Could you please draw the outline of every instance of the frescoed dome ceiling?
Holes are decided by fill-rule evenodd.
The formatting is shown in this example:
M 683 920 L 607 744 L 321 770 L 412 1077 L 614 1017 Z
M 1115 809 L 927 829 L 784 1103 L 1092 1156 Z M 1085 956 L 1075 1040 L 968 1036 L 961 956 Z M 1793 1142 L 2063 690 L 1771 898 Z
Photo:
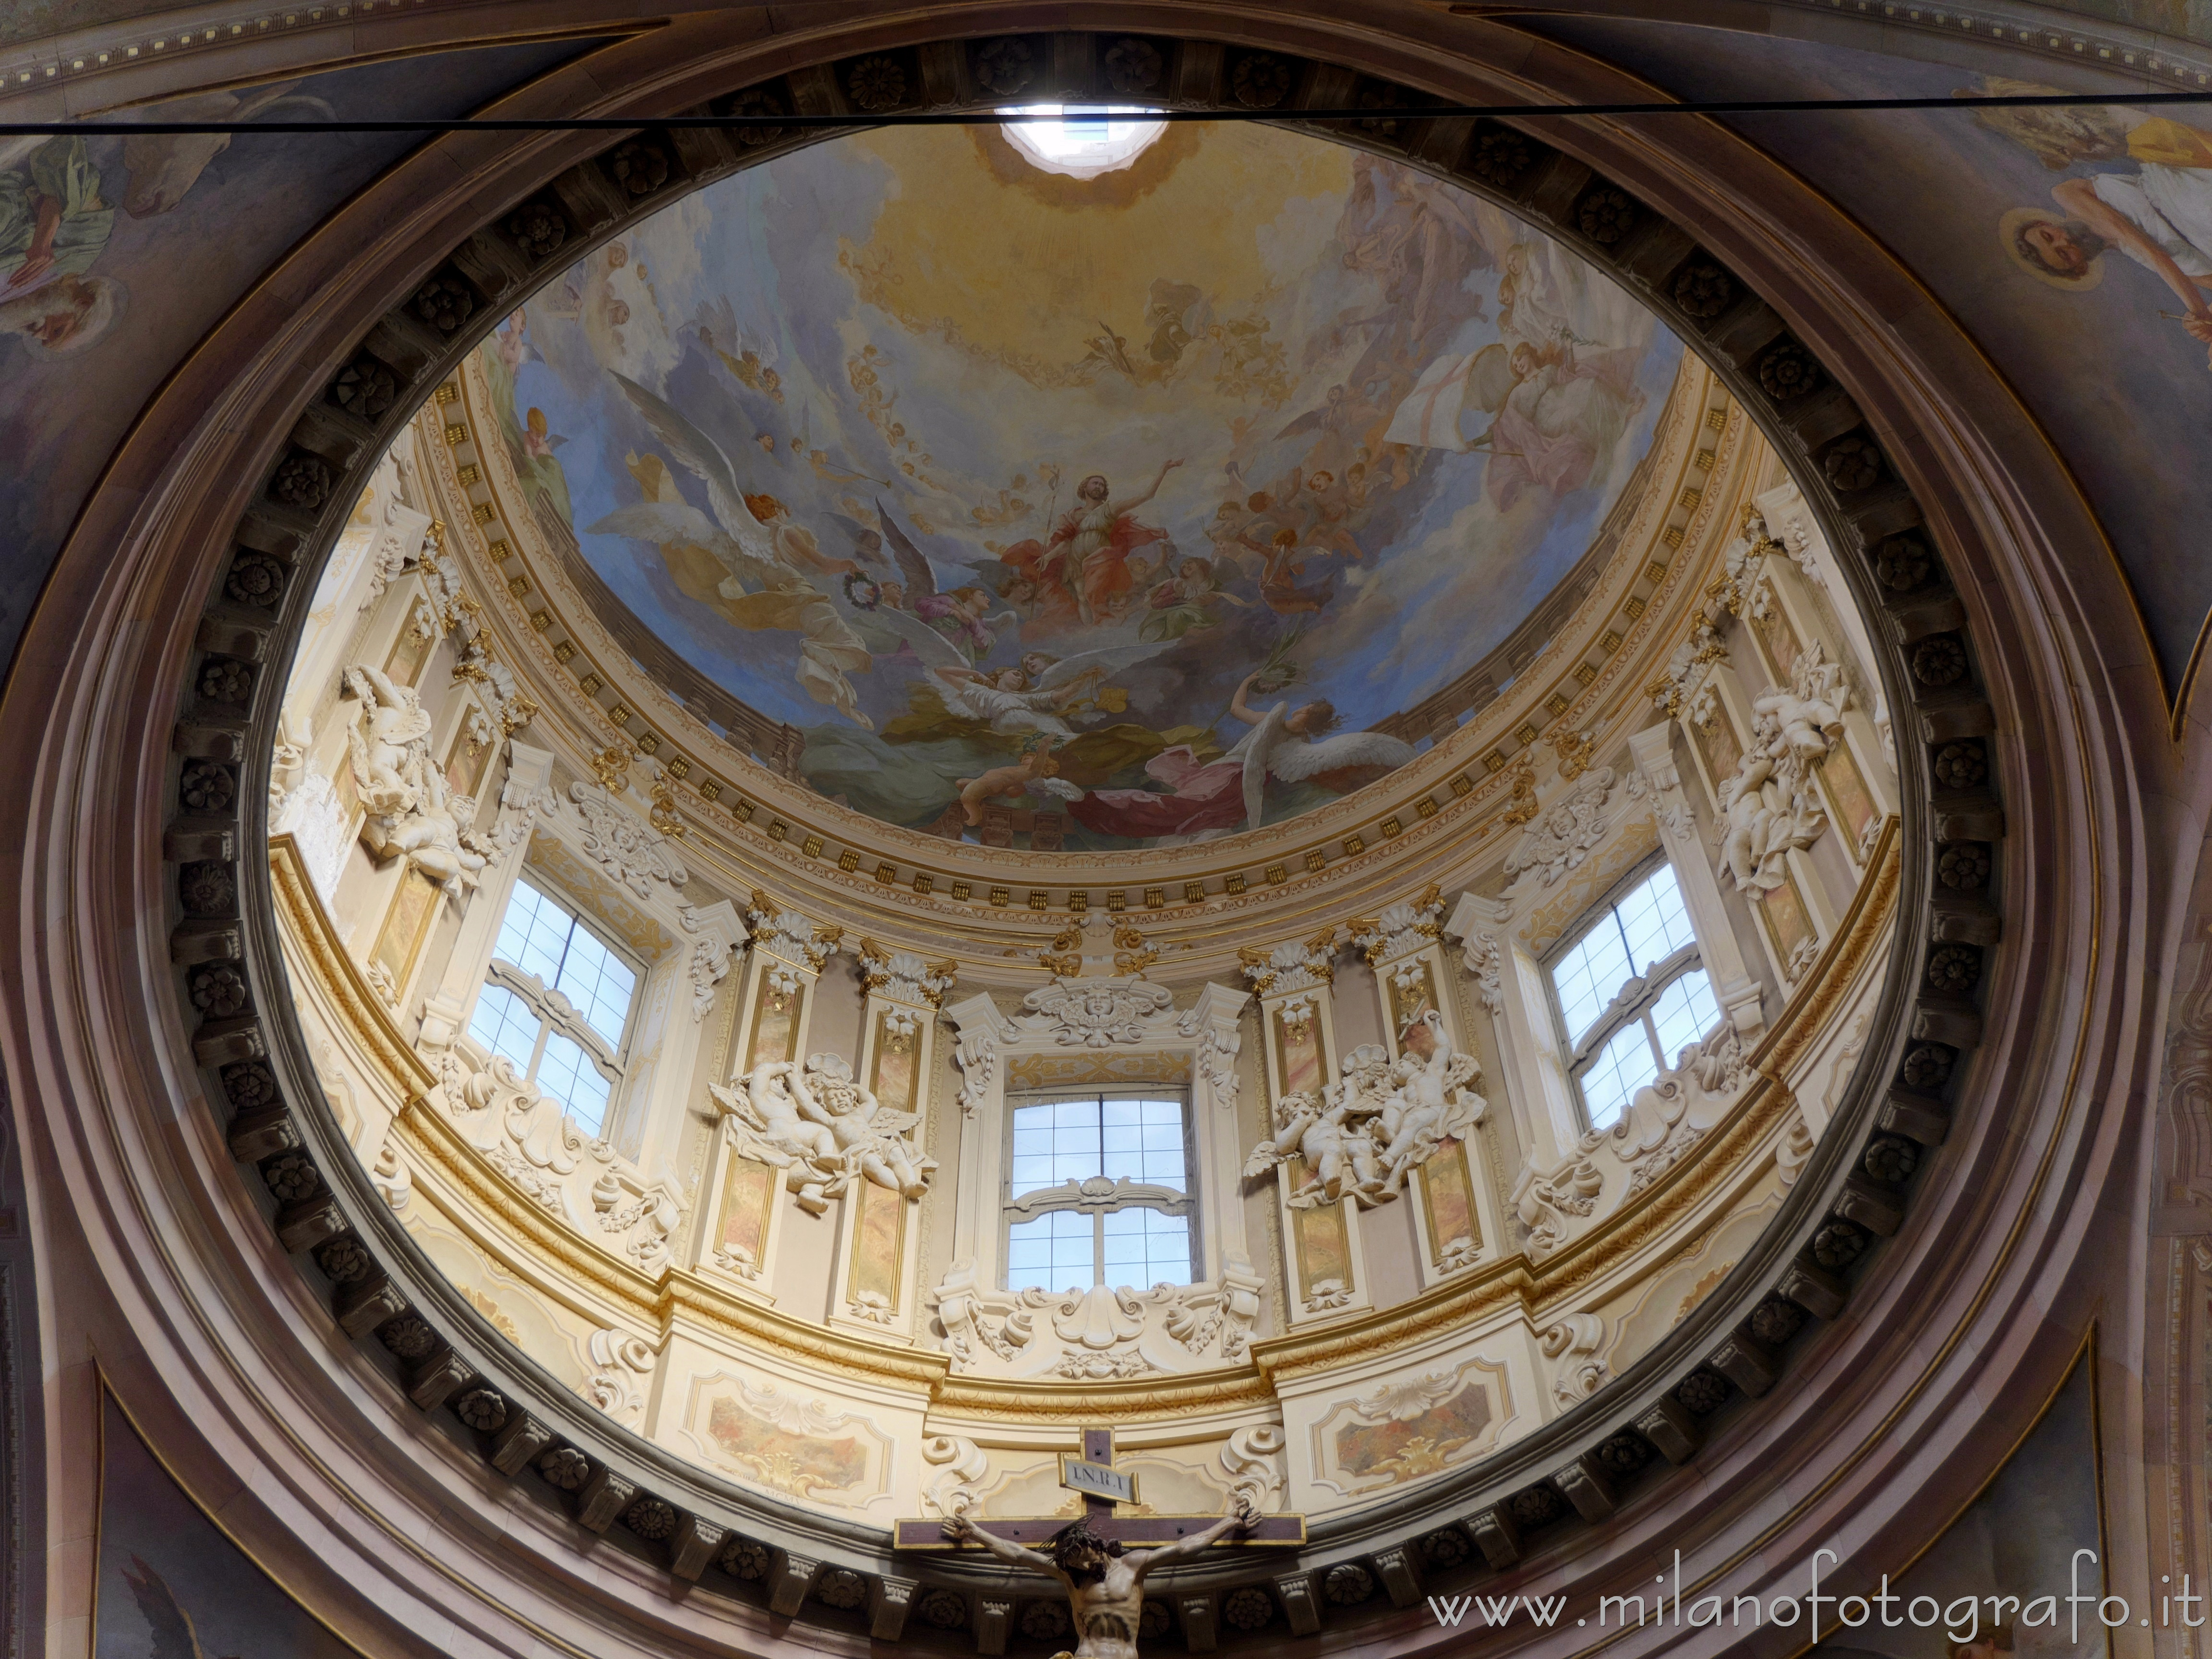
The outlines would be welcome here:
M 915 128 L 848 137 L 785 155 L 684 199 L 551 281 L 482 349 L 535 524 L 642 663 L 672 657 L 725 695 L 804 735 L 799 775 L 820 793 L 889 823 L 975 840 L 991 810 L 1060 814 L 1069 849 L 1156 846 L 1280 822 L 1389 773 L 1414 753 L 1389 720 L 1496 649 L 1579 562 L 1646 447 L 1682 349 L 1644 308 L 1580 259 L 1495 207 L 1399 163 L 1280 130 L 1173 125 L 1127 165 L 1085 180 L 1041 169 L 992 129 Z

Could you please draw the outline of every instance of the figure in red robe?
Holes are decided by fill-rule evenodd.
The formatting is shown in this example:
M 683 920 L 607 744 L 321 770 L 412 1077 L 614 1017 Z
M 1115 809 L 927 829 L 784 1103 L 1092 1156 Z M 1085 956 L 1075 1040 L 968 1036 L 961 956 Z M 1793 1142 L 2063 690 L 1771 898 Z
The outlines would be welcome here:
M 1063 623 L 1072 618 L 1087 625 L 1118 615 L 1129 603 L 1138 579 L 1130 568 L 1131 556 L 1145 547 L 1169 540 L 1165 530 L 1136 523 L 1134 511 L 1155 497 L 1168 472 L 1182 464 L 1178 459 L 1166 461 L 1152 485 L 1139 495 L 1123 501 L 1112 500 L 1109 481 L 1103 475 L 1090 475 L 1077 488 L 1078 505 L 1063 516 L 1045 545 L 1030 538 L 1008 547 L 999 556 L 1033 584 L 1037 592 L 1036 619 Z

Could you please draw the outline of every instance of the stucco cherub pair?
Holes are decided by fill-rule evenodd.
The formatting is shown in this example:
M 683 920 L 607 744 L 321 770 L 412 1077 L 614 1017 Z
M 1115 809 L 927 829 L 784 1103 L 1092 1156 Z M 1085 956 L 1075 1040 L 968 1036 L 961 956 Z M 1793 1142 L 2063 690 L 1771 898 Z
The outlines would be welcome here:
M 854 1078 L 849 1061 L 836 1054 L 814 1054 L 805 1062 L 772 1061 L 757 1066 L 734 1085 L 711 1085 L 709 1093 L 732 1124 L 742 1154 L 787 1170 L 787 1182 L 801 1207 L 818 1215 L 859 1176 L 913 1200 L 926 1193 L 937 1162 L 919 1153 L 908 1138 L 920 1115 L 888 1110 Z
M 1255 1177 L 1295 1157 L 1303 1160 L 1309 1177 L 1285 1200 L 1294 1207 L 1315 1207 L 1351 1198 L 1364 1208 L 1390 1201 L 1402 1191 L 1406 1174 L 1427 1160 L 1446 1139 L 1463 1139 L 1481 1119 L 1487 1102 L 1468 1085 L 1480 1076 L 1476 1059 L 1450 1048 L 1439 1012 L 1431 1008 L 1408 1024 L 1400 1038 L 1401 1056 L 1394 1061 L 1381 1044 L 1360 1044 L 1342 1061 L 1341 1076 L 1319 1091 L 1295 1091 L 1275 1103 L 1275 1134 L 1255 1147 L 1246 1163 L 1244 1175 Z
M 1840 665 L 1826 660 L 1817 642 L 1800 651 L 1793 666 L 1790 686 L 1769 690 L 1753 700 L 1754 736 L 1735 775 L 1719 786 L 1723 866 L 1741 891 L 1764 891 L 1783 884 L 1787 852 L 1808 847 L 1826 825 L 1826 813 L 1812 780 L 1812 769 L 1825 760 L 1843 731 L 1842 714 L 1850 707 L 1850 695 Z
M 366 815 L 361 837 L 380 860 L 402 856 L 455 897 L 488 864 L 484 854 L 470 845 L 477 803 L 471 797 L 448 794 L 444 775 L 429 757 L 430 719 L 414 689 L 365 664 L 347 669 L 343 686 L 355 700 L 348 735 L 349 757 Z

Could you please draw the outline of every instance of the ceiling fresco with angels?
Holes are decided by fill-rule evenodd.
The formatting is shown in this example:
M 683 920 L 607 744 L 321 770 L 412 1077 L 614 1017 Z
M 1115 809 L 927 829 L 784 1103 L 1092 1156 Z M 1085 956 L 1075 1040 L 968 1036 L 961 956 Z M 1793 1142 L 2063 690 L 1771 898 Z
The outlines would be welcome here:
M 848 137 L 786 155 L 686 198 L 552 281 L 486 343 L 482 355 L 537 526 L 577 553 L 641 624 L 734 697 L 805 732 L 802 776 L 823 795 L 890 823 L 976 840 L 994 812 L 1051 815 L 1072 849 L 1166 845 L 1279 822 L 1405 764 L 1414 750 L 1372 725 L 1449 682 L 1501 642 L 1581 557 L 1646 447 L 1682 349 L 1646 311 L 1579 259 L 1491 205 L 1404 166 L 1272 129 L 1175 125 L 1127 165 L 1086 180 L 1038 169 L 994 129 L 907 129 Z

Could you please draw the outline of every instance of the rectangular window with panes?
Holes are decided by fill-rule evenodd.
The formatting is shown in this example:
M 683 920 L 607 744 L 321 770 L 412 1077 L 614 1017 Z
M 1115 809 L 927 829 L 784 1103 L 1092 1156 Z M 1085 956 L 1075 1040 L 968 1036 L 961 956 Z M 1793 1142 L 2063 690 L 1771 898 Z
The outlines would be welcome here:
M 1138 1288 L 1194 1283 L 1200 1271 L 1196 1206 L 1192 1194 L 1192 1142 L 1188 1100 L 1178 1091 L 1155 1090 L 1015 1099 L 1010 1105 L 1006 1200 L 1006 1288 L 1058 1291 L 1101 1285 Z
M 489 1054 L 504 1057 L 543 1093 L 560 1102 L 580 1129 L 594 1138 L 602 1134 L 614 1087 L 621 1079 L 627 1035 L 641 975 L 635 963 L 566 902 L 526 878 L 517 882 L 502 921 L 490 966 L 469 1024 L 469 1034 Z
M 1549 963 L 1549 983 L 1570 1072 L 1589 1128 L 1601 1131 L 1617 1121 L 1636 1093 L 1718 1025 L 1723 1015 L 1705 970 L 1690 916 L 1671 865 L 1662 860 L 1641 870 L 1584 917 Z

